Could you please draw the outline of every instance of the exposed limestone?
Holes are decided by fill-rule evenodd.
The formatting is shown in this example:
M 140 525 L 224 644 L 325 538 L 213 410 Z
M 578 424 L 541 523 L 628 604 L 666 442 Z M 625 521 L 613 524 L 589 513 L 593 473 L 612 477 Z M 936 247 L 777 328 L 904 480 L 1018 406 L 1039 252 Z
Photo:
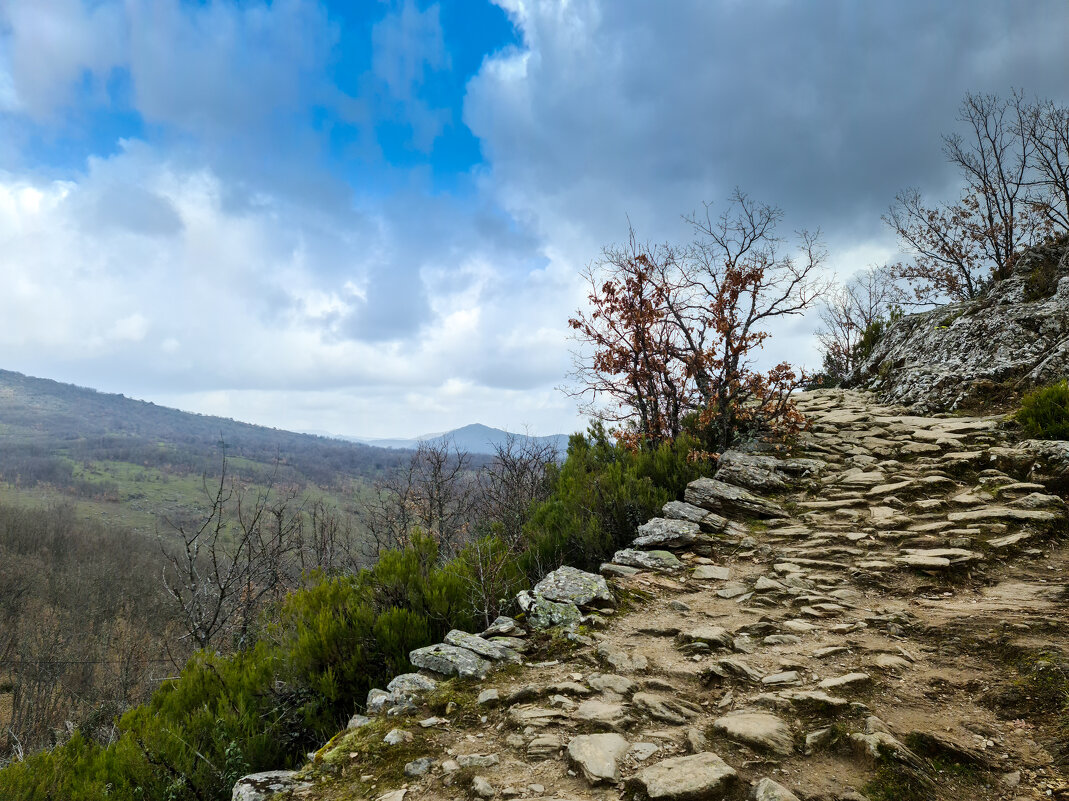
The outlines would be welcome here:
M 656 549 L 679 550 L 690 548 L 703 541 L 703 534 L 701 528 L 697 523 L 685 520 L 678 520 L 663 518 L 654 518 L 638 528 L 638 536 L 633 543 L 634 547 L 641 549 Z
M 445 636 L 445 643 L 451 645 L 468 650 L 486 659 L 494 661 L 515 662 L 521 662 L 520 654 L 495 642 L 458 630 L 452 630 Z
M 1009 277 L 995 284 L 980 298 L 906 316 L 892 323 L 865 361 L 850 378 L 851 384 L 877 390 L 885 401 L 912 404 L 915 409 L 926 412 L 948 410 L 992 394 L 1020 391 L 1069 375 L 1069 341 L 1065 321 L 1069 315 L 1069 282 L 1063 280 L 1069 273 L 1069 237 L 1028 250 L 1016 261 Z M 1044 290 L 1037 298 L 1032 280 L 1039 270 L 1050 271 Z
M 614 563 L 626 566 L 658 571 L 675 571 L 683 568 L 683 563 L 673 554 L 667 551 L 661 550 L 645 551 L 633 549 L 624 549 L 616 552 L 613 558 Z
M 309 784 L 298 779 L 296 771 L 276 770 L 247 775 L 238 780 L 232 791 L 232 801 L 268 801 L 272 796 L 285 792 L 295 792 L 308 788 Z

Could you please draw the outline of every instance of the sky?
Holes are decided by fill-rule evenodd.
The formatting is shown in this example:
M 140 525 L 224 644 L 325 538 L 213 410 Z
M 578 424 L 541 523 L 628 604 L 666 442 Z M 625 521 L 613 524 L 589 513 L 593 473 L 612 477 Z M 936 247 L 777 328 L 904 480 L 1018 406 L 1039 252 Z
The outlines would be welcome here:
M 898 191 L 915 186 L 931 199 L 953 197 L 959 180 L 941 152 L 941 135 L 958 131 L 957 108 L 966 92 L 1008 93 L 1016 87 L 1041 98 L 1069 101 L 1069 5 L 1062 0 L 971 0 L 959 3 L 753 0 L 348 0 L 342 3 L 307 0 L 0 0 L 0 367 L 189 410 L 287 429 L 362 436 L 412 436 L 476 422 L 536 434 L 567 433 L 584 427 L 573 398 L 560 391 L 571 365 L 568 319 L 585 302 L 579 272 L 632 226 L 644 241 L 684 243 L 691 236 L 682 217 L 737 188 L 784 211 L 781 233 L 820 228 L 829 254 L 828 271 L 841 277 L 896 257 L 898 243 L 881 219 Z M 818 367 L 813 314 L 778 325 L 763 358 Z

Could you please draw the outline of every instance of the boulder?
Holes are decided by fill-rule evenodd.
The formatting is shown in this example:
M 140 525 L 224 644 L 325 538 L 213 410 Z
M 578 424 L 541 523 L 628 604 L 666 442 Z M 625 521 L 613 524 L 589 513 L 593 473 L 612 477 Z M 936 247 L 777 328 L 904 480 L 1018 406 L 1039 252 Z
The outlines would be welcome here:
M 722 531 L 730 525 L 727 519 L 713 512 L 683 501 L 670 501 L 662 507 L 662 516 L 668 519 L 688 521 L 698 524 L 703 530 L 716 533 Z
M 714 752 L 703 752 L 693 755 L 666 759 L 642 770 L 634 777 L 634 781 L 651 801 L 714 801 L 725 797 L 737 780 L 737 773 Z
M 410 651 L 409 659 L 413 665 L 447 676 L 455 675 L 464 678 L 485 678 L 490 668 L 490 663 L 468 649 L 442 643 Z
M 433 690 L 438 686 L 435 680 L 417 673 L 405 673 L 397 676 L 387 684 L 387 690 L 396 696 L 401 695 L 411 696 L 416 694 Z
M 718 461 L 715 476 L 717 480 L 755 491 L 765 493 L 781 491 L 787 487 L 787 481 L 782 472 L 782 461 L 774 457 L 732 450 L 728 450 L 721 455 Z
M 510 617 L 504 616 L 499 616 L 493 622 L 480 636 L 487 638 L 497 637 L 501 636 L 514 637 L 524 636 L 525 633 L 519 625 L 517 621 Z
M 534 588 L 534 595 L 554 602 L 574 604 L 579 607 L 602 604 L 615 605 L 615 600 L 604 577 L 567 566 L 562 566 L 544 577 Z
M 582 614 L 576 605 L 568 603 L 558 603 L 542 598 L 536 598 L 527 610 L 527 620 L 530 626 L 537 630 L 544 630 L 561 627 L 571 628 L 577 626 L 581 622 Z
M 743 488 L 714 479 L 700 478 L 690 483 L 685 490 L 685 500 L 689 503 L 722 514 L 772 519 L 789 517 L 778 504 L 758 496 Z
M 567 754 L 570 761 L 581 770 L 584 777 L 590 784 L 615 783 L 620 779 L 618 761 L 630 748 L 630 743 L 622 736 L 616 733 L 601 733 L 603 734 L 582 735 L 574 737 L 568 743 Z

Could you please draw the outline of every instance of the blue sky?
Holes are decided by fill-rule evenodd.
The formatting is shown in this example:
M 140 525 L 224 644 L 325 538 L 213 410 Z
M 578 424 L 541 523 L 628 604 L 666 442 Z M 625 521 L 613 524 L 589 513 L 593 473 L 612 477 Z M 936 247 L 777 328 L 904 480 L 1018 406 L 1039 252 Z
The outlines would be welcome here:
M 682 241 L 687 233 L 679 216 L 738 187 L 785 210 L 785 229 L 822 228 L 835 272 L 843 275 L 895 256 L 896 244 L 879 219 L 898 190 L 915 185 L 934 198 L 954 193 L 956 179 L 938 148 L 965 91 L 1006 92 L 1014 88 L 1065 101 L 1069 9 L 1062 0 L 955 4 L 693 0 L 464 0 L 325 3 L 312 0 L 0 0 L 0 366 L 199 411 L 299 430 L 401 437 L 478 422 L 544 434 L 580 427 L 574 403 L 557 390 L 570 366 L 567 318 L 584 299 L 577 272 L 634 224 L 644 239 Z M 816 364 L 812 317 L 788 322 L 768 346 L 769 358 Z

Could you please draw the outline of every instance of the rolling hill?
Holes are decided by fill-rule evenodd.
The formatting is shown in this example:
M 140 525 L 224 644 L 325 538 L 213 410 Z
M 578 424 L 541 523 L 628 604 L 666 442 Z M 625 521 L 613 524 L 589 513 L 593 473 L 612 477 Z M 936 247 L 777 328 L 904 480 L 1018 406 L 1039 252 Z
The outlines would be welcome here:
M 346 502 L 366 491 L 371 481 L 409 458 L 403 451 L 247 424 L 224 418 L 188 413 L 137 400 L 0 369 L 0 500 L 45 503 L 70 500 L 85 511 L 144 530 L 154 525 L 159 515 L 172 515 L 194 505 L 199 500 L 202 475 L 218 475 L 224 448 L 231 472 L 260 485 L 274 480 L 299 485 L 331 496 L 332 500 Z

